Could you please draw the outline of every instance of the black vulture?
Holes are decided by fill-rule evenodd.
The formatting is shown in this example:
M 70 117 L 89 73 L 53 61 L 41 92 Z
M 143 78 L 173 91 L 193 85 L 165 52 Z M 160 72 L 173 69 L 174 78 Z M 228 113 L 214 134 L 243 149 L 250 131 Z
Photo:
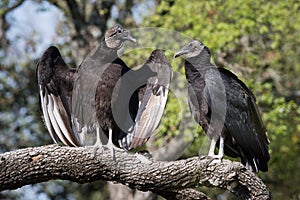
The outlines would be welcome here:
M 117 57 L 112 57 L 109 59 L 104 59 L 96 55 L 92 54 L 83 62 L 81 69 L 86 66 L 80 74 L 84 74 L 83 80 L 77 79 L 75 89 L 73 93 L 73 124 L 85 125 L 77 129 L 80 135 L 85 134 L 89 126 L 96 124 L 97 138 L 96 147 L 102 144 L 99 136 L 102 131 L 109 137 L 109 147 L 116 150 L 115 146 L 120 148 L 129 150 L 144 144 L 153 133 L 158 126 L 166 104 L 172 72 L 169 62 L 161 50 L 155 49 L 143 66 L 137 70 L 130 70 L 121 59 Z M 94 107 L 85 104 L 92 105 L 91 101 L 95 95 L 95 118 L 92 115 Z M 98 66 L 102 61 L 103 70 Z M 96 89 L 94 94 L 88 91 Z M 92 82 L 96 82 L 93 89 Z M 103 61 L 110 61 L 103 64 Z
M 98 78 L 99 82 L 99 87 L 103 86 L 101 81 L 105 79 L 111 82 L 96 95 L 91 90 L 87 91 L 79 91 L 78 89 L 92 89 L 90 88 L 82 88 L 78 82 L 84 74 L 80 73 L 82 70 L 82 65 L 77 68 L 78 69 L 68 67 L 62 58 L 57 48 L 52 46 L 48 48 L 37 63 L 36 72 L 39 87 L 41 107 L 45 124 L 53 140 L 57 143 L 61 142 L 68 146 L 81 146 L 85 145 L 85 136 L 78 127 L 85 127 L 83 123 L 91 118 L 88 114 L 93 115 L 82 110 L 83 106 L 79 106 L 80 102 L 76 98 L 83 94 L 93 93 L 92 102 L 93 110 L 95 105 L 94 100 L 99 101 L 96 105 L 96 109 L 103 113 L 104 118 L 99 117 L 100 124 L 106 128 L 111 125 L 111 116 L 105 114 L 110 112 L 110 99 L 107 99 L 111 93 L 114 82 L 120 78 L 120 71 L 124 68 L 129 69 L 123 61 L 117 57 L 117 50 L 123 45 L 124 41 L 128 41 L 137 42 L 129 33 L 120 26 L 116 25 L 108 30 L 105 35 L 104 40 L 95 51 L 90 54 L 88 58 L 95 56 L 99 62 L 94 67 L 103 68 L 109 66 L 108 70 L 103 76 Z M 101 94 L 107 101 L 103 103 L 99 97 Z M 90 78 L 84 75 L 83 79 L 88 79 Z M 85 121 L 81 117 L 86 117 Z
M 118 51 L 122 46 L 125 41 L 137 42 L 125 29 L 118 25 L 106 31 L 104 39 L 87 57 L 79 66 L 78 75 L 74 83 L 74 87 L 72 95 L 72 123 L 74 131 L 84 143 L 86 143 L 85 138 L 87 133 L 96 128 L 96 142 L 93 146 L 97 148 L 103 144 L 100 136 L 103 132 L 108 138 L 108 146 L 112 151 L 112 156 L 117 141 L 121 131 L 114 119 L 112 107 L 118 99 L 118 88 L 115 88 L 121 76 L 131 69 L 118 57 Z M 113 95 L 115 89 L 117 92 Z M 132 98 L 138 98 L 137 96 Z
M 83 146 L 87 144 L 86 139 L 86 133 L 96 131 L 96 140 L 95 147 L 102 145 L 100 134 L 103 133 L 108 136 L 108 146 L 113 150 L 117 146 L 126 149 L 131 149 L 136 147 L 145 143 L 157 127 L 161 118 L 166 103 L 171 75 L 171 68 L 166 58 L 161 50 L 154 50 L 149 58 L 142 68 L 138 70 L 130 70 L 124 62 L 118 57 L 117 52 L 122 46 L 124 41 L 128 40 L 133 42 L 137 41 L 127 32 L 121 26 L 117 25 L 106 32 L 103 42 L 89 54 L 77 69 L 69 68 L 64 61 L 56 47 L 49 47 L 38 62 L 36 72 L 39 85 L 41 105 L 46 126 L 51 136 L 56 143 L 62 142 L 68 146 Z M 113 107 L 117 107 L 116 113 L 113 113 Z M 130 94 L 128 103 L 125 96 Z M 121 122 L 114 119 L 121 118 Z M 127 114 L 129 112 L 130 121 Z
M 209 156 L 222 158 L 224 154 L 233 157 L 240 157 L 243 164 L 255 172 L 268 170 L 268 162 L 270 158 L 268 150 L 269 140 L 256 103 L 256 99 L 252 92 L 247 87 L 238 77 L 228 70 L 224 68 L 218 68 L 210 62 L 211 57 L 209 48 L 205 46 L 201 41 L 194 40 L 182 48 L 178 52 L 174 54 L 175 58 L 181 56 L 185 59 L 185 70 L 186 78 L 189 84 L 188 92 L 189 96 L 189 107 L 196 122 L 200 124 L 211 140 L 211 144 L 209 152 Z M 219 141 L 219 155 L 214 155 L 215 146 Z

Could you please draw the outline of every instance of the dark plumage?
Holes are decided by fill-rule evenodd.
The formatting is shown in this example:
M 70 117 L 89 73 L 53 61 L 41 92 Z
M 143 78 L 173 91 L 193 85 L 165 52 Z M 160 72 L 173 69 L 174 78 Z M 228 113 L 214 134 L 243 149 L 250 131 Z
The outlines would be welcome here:
M 129 33 L 119 26 L 115 26 L 107 31 L 103 42 L 91 52 L 77 69 L 69 68 L 65 63 L 56 47 L 49 47 L 42 56 L 38 63 L 36 72 L 39 85 L 41 104 L 46 125 L 53 139 L 57 143 L 62 142 L 66 145 L 71 146 L 82 146 L 87 144 L 86 137 L 87 133 L 96 131 L 97 139 L 94 147 L 99 147 L 102 143 L 103 138 L 99 138 L 102 132 L 108 136 L 108 146 L 113 150 L 117 146 L 126 149 L 132 149 L 145 143 L 157 127 L 162 116 L 166 102 L 168 93 L 168 89 L 171 77 L 171 68 L 164 54 L 159 50 L 154 50 L 149 58 L 142 68 L 138 70 L 130 70 L 124 62 L 117 56 L 117 50 L 122 47 L 123 43 L 127 40 L 135 42 L 135 39 L 130 36 Z
M 97 135 L 102 132 L 108 136 L 110 144 L 126 149 L 132 149 L 145 143 L 157 127 L 161 118 L 167 98 L 169 84 L 171 77 L 171 68 L 164 54 L 159 50 L 155 50 L 141 69 L 137 70 L 130 70 L 122 60 L 117 55 L 117 51 L 111 51 L 105 54 L 106 45 L 101 44 L 95 52 L 90 54 L 86 60 L 81 65 L 79 73 L 81 76 L 76 80 L 75 89 L 73 93 L 73 124 L 77 125 L 78 135 L 85 135 L 88 129 L 92 126 L 96 127 Z
M 129 70 L 124 62 L 117 57 L 117 50 L 128 40 L 133 42 L 137 42 L 128 32 L 118 25 L 107 31 L 104 38 L 104 42 L 89 55 L 86 62 L 77 69 L 69 68 L 65 63 L 56 47 L 49 47 L 42 56 L 37 65 L 36 74 L 38 81 L 40 94 L 41 106 L 46 126 L 52 138 L 56 142 L 62 142 L 66 145 L 71 146 L 80 146 L 85 144 L 85 134 L 90 126 L 97 122 L 102 125 L 105 130 L 112 125 L 112 120 L 110 114 L 110 99 L 112 87 L 116 81 L 120 78 L 120 74 L 122 70 Z M 96 107 L 100 113 L 103 111 L 105 119 L 99 113 L 99 121 L 94 120 L 95 107 L 95 101 L 99 101 L 96 105 Z M 103 72 L 102 77 L 98 77 L 99 73 L 93 75 L 93 72 Z M 104 98 L 105 103 L 101 102 Z M 90 110 L 84 108 L 92 108 Z M 95 71 L 94 67 L 98 68 Z M 86 103 L 84 100 L 88 100 Z
M 69 146 L 78 146 L 81 144 L 78 137 L 73 134 L 71 123 L 71 111 L 70 107 L 71 103 L 71 98 L 73 87 L 73 83 L 76 76 L 76 69 L 69 68 L 65 63 L 56 47 L 50 46 L 45 52 L 40 59 L 37 64 L 36 71 L 36 75 L 38 82 L 40 97 L 41 108 L 43 113 L 44 122 L 53 140 L 57 143 L 61 142 Z
M 202 127 L 211 140 L 211 145 L 209 155 L 214 156 L 215 143 L 219 142 L 219 153 L 218 157 L 222 158 L 224 151 L 227 156 L 236 157 L 240 157 L 243 164 L 246 165 L 255 172 L 268 170 L 268 162 L 270 158 L 268 151 L 269 140 L 257 106 L 255 97 L 245 84 L 229 71 L 223 68 L 218 68 L 210 63 L 210 51 L 205 45 L 198 41 L 194 40 L 182 48 L 181 50 L 174 54 L 174 57 L 184 56 L 185 60 L 185 71 L 187 80 L 189 84 L 189 103 L 190 109 L 194 118 Z
M 118 57 L 117 52 L 123 45 L 124 41 L 128 41 L 137 42 L 126 30 L 124 30 L 121 26 L 117 25 L 106 32 L 104 39 L 97 48 L 89 54 L 80 66 L 78 72 L 78 76 L 74 84 L 72 107 L 72 120 L 74 129 L 85 144 L 86 134 L 95 128 L 97 133 L 97 139 L 94 147 L 98 147 L 102 144 L 100 136 L 103 132 L 108 138 L 108 145 L 112 150 L 115 149 L 114 143 L 115 145 L 121 132 L 113 117 L 112 107 L 117 99 L 118 96 L 113 93 L 115 89 L 117 94 L 119 89 L 115 86 L 123 74 L 127 72 L 129 69 L 125 63 Z
M 157 50 L 159 49 L 153 51 L 148 59 L 140 69 L 135 71 L 132 70 L 126 73 L 122 78 L 122 85 L 128 88 L 128 86 L 134 89 L 135 88 L 141 85 L 134 93 L 131 99 L 130 108 L 137 104 L 136 100 L 133 99 L 134 95 L 138 95 L 140 104 L 136 113 L 130 112 L 135 122 L 131 128 L 132 131 L 127 132 L 126 136 L 121 138 L 120 142 L 122 146 L 127 149 L 132 149 L 136 147 L 144 144 L 150 137 L 158 126 L 162 116 L 167 100 L 170 82 L 172 77 L 172 72 L 171 67 L 167 59 L 161 50 Z M 126 93 L 131 90 L 123 88 L 122 91 Z

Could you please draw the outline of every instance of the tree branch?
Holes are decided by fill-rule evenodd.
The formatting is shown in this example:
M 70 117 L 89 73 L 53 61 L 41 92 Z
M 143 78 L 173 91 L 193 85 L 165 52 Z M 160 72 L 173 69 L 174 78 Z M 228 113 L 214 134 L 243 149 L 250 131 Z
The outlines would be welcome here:
M 270 199 L 271 195 L 264 183 L 253 173 L 249 171 L 240 163 L 227 160 L 218 161 L 207 157 L 195 157 L 183 160 L 168 162 L 149 160 L 142 156 L 125 152 L 115 152 L 116 161 L 112 160 L 111 151 L 106 148 L 100 148 L 95 158 L 92 147 L 85 148 L 63 147 L 56 145 L 48 145 L 39 147 L 27 148 L 5 153 L 0 155 L 0 190 L 15 189 L 25 185 L 37 183 L 55 179 L 69 180 L 74 182 L 83 183 L 92 182 L 98 180 L 104 180 L 118 182 L 133 188 L 144 191 L 150 191 L 165 196 L 166 194 L 170 195 L 174 198 L 180 199 L 184 198 L 189 199 L 201 199 L 200 195 L 205 195 L 194 190 L 191 192 L 186 192 L 191 189 L 202 185 L 226 189 L 245 199 Z

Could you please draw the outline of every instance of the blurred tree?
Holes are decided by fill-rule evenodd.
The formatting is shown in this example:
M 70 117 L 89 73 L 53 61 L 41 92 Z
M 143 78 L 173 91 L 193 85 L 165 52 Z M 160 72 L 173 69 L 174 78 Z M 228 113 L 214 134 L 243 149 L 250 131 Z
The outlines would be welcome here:
M 70 0 L 60 1 L 52 0 L 44 1 L 36 0 L 37 12 L 47 12 L 49 6 L 57 8 L 64 16 L 56 28 L 58 37 L 57 43 L 63 55 L 71 66 L 77 66 L 88 52 L 95 46 L 108 26 L 114 23 L 119 23 L 128 28 L 139 27 L 162 27 L 181 32 L 193 38 L 201 39 L 212 51 L 214 61 L 218 66 L 227 67 L 241 77 L 255 94 L 263 115 L 271 142 L 270 146 L 271 158 L 269 172 L 261 175 L 274 192 L 274 199 L 285 198 L 297 198 L 300 194 L 299 184 L 300 152 L 300 80 L 298 76 L 300 72 L 300 39 L 298 35 L 300 31 L 300 2 L 296 0 L 286 1 L 273 0 L 269 1 L 240 0 L 234 1 L 223 1 L 219 0 L 205 1 L 190 0 L 189 2 L 182 0 L 153 1 L 149 0 L 116 0 L 112 1 Z M 12 53 L 12 42 L 8 35 L 13 20 L 9 20 L 10 13 L 24 5 L 25 0 L 17 0 L 11 1 L 5 0 L 0 2 L 0 119 L 0 151 L 3 152 L 27 146 L 34 146 L 52 143 L 50 137 L 42 125 L 38 105 L 36 81 L 34 77 L 34 71 L 36 60 L 31 59 L 37 50 L 38 41 L 34 36 L 25 38 L 25 57 Z M 60 181 L 41 184 L 15 192 L 8 192 L 0 194 L 0 198 L 22 199 L 26 189 L 42 195 L 46 195 L 45 199 L 77 199 L 86 198 L 88 193 L 91 199 L 107 198 L 108 193 L 99 191 L 107 186 L 103 183 L 96 183 L 85 185 L 72 184 Z M 178 134 L 178 101 L 173 98 L 168 102 L 164 119 L 157 138 L 157 146 Z M 195 140 L 183 156 L 185 157 L 197 154 L 204 138 L 195 133 Z M 134 58 L 138 57 L 145 58 L 150 54 L 137 53 L 126 58 L 129 64 L 137 64 Z M 179 62 L 171 59 L 172 52 L 166 52 L 170 59 L 176 71 L 183 72 Z

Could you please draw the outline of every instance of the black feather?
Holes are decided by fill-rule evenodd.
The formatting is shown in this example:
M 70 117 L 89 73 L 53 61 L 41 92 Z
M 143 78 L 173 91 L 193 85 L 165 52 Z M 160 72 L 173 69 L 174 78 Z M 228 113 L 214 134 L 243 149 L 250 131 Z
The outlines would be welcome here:
M 200 45 L 198 49 L 204 48 L 198 55 L 191 57 L 187 57 L 185 63 L 185 71 L 187 80 L 189 83 L 189 102 L 190 108 L 195 120 L 199 123 L 210 138 L 220 138 L 221 134 L 225 136 L 225 144 L 224 151 L 226 155 L 233 157 L 240 157 L 243 164 L 249 166 L 252 170 L 257 172 L 258 170 L 265 171 L 269 170 L 267 164 L 270 158 L 268 147 L 269 142 L 267 134 L 255 101 L 255 97 L 245 84 L 235 75 L 229 71 L 223 68 L 218 68 L 210 63 L 210 52 L 208 47 L 204 46 L 201 42 L 193 41 L 192 44 Z M 225 116 L 223 129 L 219 132 L 208 132 L 209 126 L 212 125 L 212 113 L 215 112 L 215 120 L 221 120 L 222 116 L 217 114 L 224 112 L 224 107 L 219 105 L 225 105 Z M 183 48 L 187 52 L 188 45 Z

